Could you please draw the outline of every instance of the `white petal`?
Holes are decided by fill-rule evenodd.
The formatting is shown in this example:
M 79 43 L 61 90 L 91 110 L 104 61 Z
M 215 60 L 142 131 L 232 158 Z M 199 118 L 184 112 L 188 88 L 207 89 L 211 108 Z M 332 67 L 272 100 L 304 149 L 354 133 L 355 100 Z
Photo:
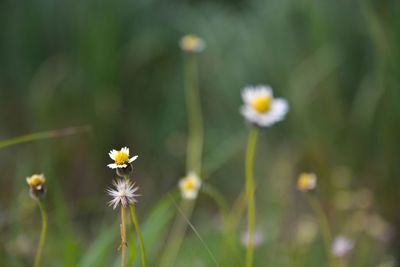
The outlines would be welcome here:
M 245 105 L 240 108 L 240 112 L 249 122 L 256 123 L 257 121 L 258 116 L 258 112 L 255 111 L 252 107 L 248 105 Z
M 109 155 L 112 160 L 115 160 L 115 157 L 117 154 L 119 152 L 114 149 L 110 151 L 109 154 Z
M 182 191 L 182 194 L 183 198 L 188 199 L 195 199 L 197 196 L 198 195 L 198 191 L 196 190 L 185 190 L 187 191 Z
M 273 97 L 272 89 L 270 86 L 262 85 L 259 85 L 255 86 L 246 86 L 242 91 L 242 98 L 245 104 L 251 104 L 256 98 L 263 97 Z
M 289 106 L 286 100 L 282 98 L 277 98 L 273 101 L 270 113 L 272 113 L 274 116 L 282 118 L 286 115 L 289 110 Z
M 127 166 L 127 164 L 120 164 L 122 165 L 117 165 L 116 169 L 117 168 L 126 168 Z
M 254 99 L 254 92 L 253 87 L 249 86 L 248 86 L 244 88 L 241 93 L 243 101 L 246 104 L 250 104 Z
M 125 152 L 129 157 L 129 148 L 127 147 L 123 147 L 123 149 L 122 147 L 120 151 L 123 152 Z
M 133 155 L 133 157 L 129 159 L 129 163 L 130 163 L 136 160 L 138 157 L 136 154 L 134 157 Z
M 273 97 L 273 92 L 271 87 L 267 85 L 258 85 L 254 87 L 255 95 L 257 97 Z
M 114 169 L 118 168 L 118 165 L 114 163 L 110 164 L 107 165 L 107 166 L 112 169 Z
M 279 121 L 283 120 L 289 109 L 287 101 L 280 98 L 278 98 L 273 101 L 270 111 L 265 113 L 261 113 L 257 111 L 249 105 L 245 105 L 241 107 L 240 112 L 249 122 L 254 123 L 262 127 L 266 127 L 270 126 Z

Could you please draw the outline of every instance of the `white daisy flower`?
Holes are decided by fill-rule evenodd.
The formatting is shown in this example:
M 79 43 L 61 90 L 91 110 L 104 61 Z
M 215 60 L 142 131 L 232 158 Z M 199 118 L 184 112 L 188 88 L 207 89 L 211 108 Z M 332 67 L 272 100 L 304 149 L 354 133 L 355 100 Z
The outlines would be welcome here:
M 109 200 L 109 206 L 113 206 L 113 210 L 114 209 L 121 203 L 122 207 L 126 207 L 135 203 L 137 203 L 136 197 L 140 196 L 139 194 L 135 194 L 139 188 L 134 186 L 136 185 L 135 184 L 130 182 L 130 180 L 121 179 L 117 179 L 113 181 L 114 189 L 111 188 L 107 189 L 107 193 L 113 198 L 110 202 Z
M 261 127 L 268 127 L 279 121 L 283 120 L 289 109 L 288 103 L 285 99 L 279 98 L 274 98 L 273 95 L 272 88 L 268 86 L 262 85 L 256 86 L 249 86 L 245 87 L 242 91 L 242 97 L 244 104 L 240 110 L 241 114 L 250 122 L 255 124 Z
M 297 189 L 303 192 L 307 192 L 312 190 L 316 188 L 317 184 L 317 176 L 313 173 L 303 173 L 299 175 L 297 182 Z
M 197 197 L 199 189 L 200 189 L 202 182 L 201 180 L 196 173 L 192 172 L 190 172 L 186 177 L 182 178 L 179 182 L 179 187 L 181 191 L 182 197 L 186 199 L 194 199 Z
M 205 48 L 206 45 L 204 40 L 201 38 L 193 34 L 189 34 L 184 36 L 183 36 L 180 41 L 180 47 L 183 51 L 191 53 L 198 53 L 202 52 Z
M 130 158 L 129 157 L 129 148 L 125 147 L 124 147 L 119 151 L 118 151 L 114 149 L 109 152 L 109 155 L 112 160 L 114 160 L 114 163 L 106 165 L 111 169 L 124 168 L 128 167 L 128 164 L 134 161 L 139 157 L 136 155 Z
M 353 250 L 354 246 L 354 241 L 351 240 L 346 237 L 342 236 L 337 236 L 333 242 L 332 247 L 332 254 L 337 257 L 341 258 L 346 256 Z
M 255 230 L 253 237 L 253 245 L 255 248 L 260 246 L 264 243 L 265 239 L 265 237 L 264 232 L 263 232 L 260 230 Z M 241 238 L 241 241 L 242 245 L 246 247 L 249 246 L 250 242 L 250 235 L 248 231 L 244 232 Z

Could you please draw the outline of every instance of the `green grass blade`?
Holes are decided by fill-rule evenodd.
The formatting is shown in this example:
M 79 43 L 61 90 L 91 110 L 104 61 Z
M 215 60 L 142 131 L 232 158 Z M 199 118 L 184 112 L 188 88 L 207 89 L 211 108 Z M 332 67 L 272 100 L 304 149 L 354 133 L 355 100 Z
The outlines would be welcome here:
M 103 266 L 107 266 L 107 261 L 110 256 L 116 254 L 115 251 L 116 251 L 118 242 L 116 240 L 119 235 L 119 221 L 118 224 L 113 225 L 112 227 L 107 227 L 110 229 L 104 229 L 99 237 L 98 237 L 78 264 L 77 267 L 91 267 L 95 266 L 98 267 Z
M 72 127 L 58 130 L 54 130 L 34 133 L 23 135 L 0 141 L 0 149 L 3 148 L 27 142 L 43 139 L 55 138 L 72 135 L 79 134 L 77 133 L 89 132 L 91 131 L 91 127 L 86 125 L 87 126 Z

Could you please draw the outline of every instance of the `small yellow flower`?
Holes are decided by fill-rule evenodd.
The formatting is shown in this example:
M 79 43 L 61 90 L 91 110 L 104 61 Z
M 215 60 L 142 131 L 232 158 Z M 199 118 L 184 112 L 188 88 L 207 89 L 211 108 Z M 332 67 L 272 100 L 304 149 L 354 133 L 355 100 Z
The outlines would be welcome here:
M 35 174 L 31 176 L 26 178 L 27 184 L 29 185 L 32 196 L 37 197 L 42 197 L 45 193 L 45 184 L 46 180 L 43 174 Z
M 317 184 L 317 178 L 315 174 L 313 173 L 302 173 L 299 177 L 297 181 L 297 189 L 303 192 L 311 191 L 311 190 L 315 189 L 315 188 Z
M 193 34 L 189 34 L 184 36 L 183 36 L 180 41 L 180 46 L 183 51 L 191 53 L 197 53 L 202 52 L 205 48 L 205 44 L 204 40 L 197 36 Z
M 118 151 L 114 149 L 109 152 L 109 155 L 112 160 L 114 160 L 114 163 L 106 165 L 110 168 L 115 169 L 120 168 L 124 168 L 128 167 L 128 163 L 129 164 L 135 160 L 136 160 L 138 156 L 137 155 L 132 157 L 131 159 L 129 156 L 129 148 L 125 147 Z
M 28 184 L 31 188 L 40 189 L 44 184 L 46 180 L 43 174 L 35 174 L 31 176 L 26 178 Z
M 186 177 L 182 178 L 179 182 L 179 187 L 181 191 L 182 197 L 186 199 L 195 199 L 197 196 L 202 183 L 201 179 L 194 172 L 190 172 Z

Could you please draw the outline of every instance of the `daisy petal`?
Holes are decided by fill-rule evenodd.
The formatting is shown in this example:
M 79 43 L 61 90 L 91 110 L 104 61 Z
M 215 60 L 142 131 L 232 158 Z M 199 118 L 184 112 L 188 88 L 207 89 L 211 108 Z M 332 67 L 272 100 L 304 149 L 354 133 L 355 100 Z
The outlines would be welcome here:
M 112 169 L 114 169 L 118 168 L 118 165 L 114 163 L 110 164 L 107 165 L 107 166 Z
M 138 157 L 136 154 L 134 157 L 133 155 L 133 157 L 129 159 L 129 163 L 130 163 L 136 160 Z
M 123 147 L 123 149 L 122 147 L 120 151 L 126 153 L 128 156 L 129 154 L 129 148 L 127 147 Z
M 109 155 L 112 160 L 115 160 L 115 157 L 117 154 L 119 152 L 114 149 L 110 151 L 109 154 Z

